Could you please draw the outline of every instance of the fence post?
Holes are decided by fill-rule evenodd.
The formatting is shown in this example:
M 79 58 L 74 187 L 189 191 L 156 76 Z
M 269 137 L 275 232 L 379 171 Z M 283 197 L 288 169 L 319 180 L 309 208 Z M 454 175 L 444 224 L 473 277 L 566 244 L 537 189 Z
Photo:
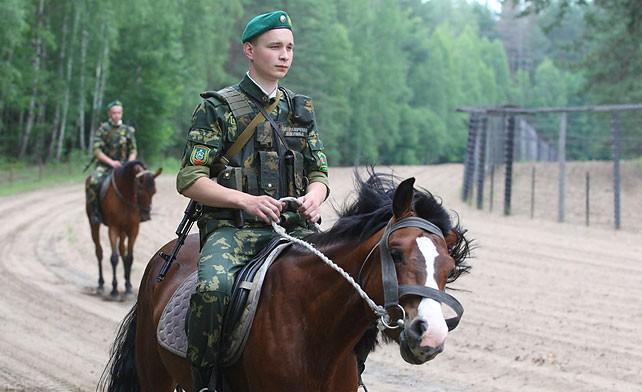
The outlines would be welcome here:
M 531 190 L 530 211 L 530 218 L 533 219 L 534 217 L 535 195 L 535 179 L 536 169 L 535 165 L 532 166 L 531 177 Z
M 565 150 L 566 138 L 567 116 L 567 112 L 560 112 L 560 124 L 558 148 L 559 176 L 558 199 L 558 222 L 564 222 L 565 212 L 565 200 L 564 196 L 565 192 Z
M 491 165 L 490 178 L 490 183 L 489 208 L 489 212 L 492 212 L 493 208 L 494 192 L 494 176 L 496 167 L 494 163 Z
M 586 226 L 589 226 L 590 208 L 590 174 L 587 170 L 586 174 L 586 178 L 585 193 L 586 197 L 585 204 L 585 208 L 586 212 L 585 221 Z
M 612 148 L 613 154 L 613 167 L 614 189 L 614 220 L 615 230 L 620 229 L 620 212 L 620 192 L 621 188 L 620 167 L 620 121 L 619 112 L 614 111 L 612 114 L 612 130 L 613 144 Z
M 470 113 L 469 122 L 468 138 L 465 158 L 464 163 L 464 174 L 462 192 L 462 201 L 468 201 L 471 193 L 471 189 L 473 181 L 473 177 L 475 170 L 475 152 L 477 140 L 477 126 L 479 113 Z
M 511 211 L 511 202 L 512 180 L 512 169 L 514 153 L 514 143 L 515 121 L 515 115 L 509 115 L 508 118 L 506 130 L 505 157 L 505 176 L 504 199 L 504 215 L 510 215 Z
M 483 204 L 484 183 L 485 175 L 486 157 L 487 143 L 487 117 L 483 116 L 481 120 L 479 128 L 479 144 L 477 166 L 477 209 L 483 209 Z

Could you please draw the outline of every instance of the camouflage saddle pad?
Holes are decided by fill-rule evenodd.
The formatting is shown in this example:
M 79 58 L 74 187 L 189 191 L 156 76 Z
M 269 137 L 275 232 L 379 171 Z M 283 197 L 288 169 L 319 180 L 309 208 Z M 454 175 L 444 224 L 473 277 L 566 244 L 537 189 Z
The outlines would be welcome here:
M 291 243 L 283 238 L 277 238 L 272 242 L 243 268 L 237 275 L 233 288 L 232 297 L 224 318 L 220 365 L 227 366 L 237 361 L 242 353 L 256 312 L 263 282 L 268 269 L 274 261 Z M 195 292 L 197 281 L 197 270 L 188 276 L 171 297 L 163 311 L 157 329 L 157 339 L 160 346 L 178 356 L 186 359 L 187 347 L 187 337 L 185 329 L 185 321 L 191 295 Z

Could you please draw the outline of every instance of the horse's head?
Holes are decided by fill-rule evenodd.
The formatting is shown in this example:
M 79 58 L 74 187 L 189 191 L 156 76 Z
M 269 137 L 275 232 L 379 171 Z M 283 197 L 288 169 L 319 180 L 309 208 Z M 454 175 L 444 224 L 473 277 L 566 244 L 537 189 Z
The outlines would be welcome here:
M 146 169 L 142 163 L 140 163 L 134 167 L 136 196 L 137 203 L 140 213 L 141 221 L 146 221 L 150 219 L 152 196 L 156 193 L 155 178 L 161 174 L 162 168 L 158 168 L 156 172 L 152 172 Z
M 444 292 L 446 284 L 468 269 L 463 263 L 463 259 L 468 255 L 468 242 L 459 231 L 458 227 L 451 227 L 449 218 L 444 218 L 445 211 L 428 192 L 418 192 L 413 188 L 414 177 L 401 182 L 395 191 L 392 206 L 393 215 L 385 229 L 379 247 L 385 306 L 390 315 L 391 319 L 384 333 L 399 343 L 402 357 L 409 363 L 420 364 L 432 359 L 443 350 L 448 331 L 456 327 L 464 308 L 452 297 Z M 447 320 L 442 311 L 442 303 L 448 305 L 458 315 Z M 439 226 L 431 221 L 442 219 Z M 436 220 L 434 208 L 435 203 L 438 208 Z

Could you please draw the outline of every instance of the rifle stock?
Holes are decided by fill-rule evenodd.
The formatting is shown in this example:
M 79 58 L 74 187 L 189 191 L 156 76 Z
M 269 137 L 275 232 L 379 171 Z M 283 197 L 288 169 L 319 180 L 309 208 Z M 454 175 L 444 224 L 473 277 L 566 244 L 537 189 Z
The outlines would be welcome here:
M 176 230 L 177 239 L 171 253 L 167 254 L 163 252 L 159 252 L 159 256 L 165 260 L 157 277 L 158 282 L 162 281 L 169 270 L 178 253 L 189 233 L 193 225 L 198 219 L 202 210 L 200 205 L 193 200 L 191 200 L 184 211 L 184 215 Z

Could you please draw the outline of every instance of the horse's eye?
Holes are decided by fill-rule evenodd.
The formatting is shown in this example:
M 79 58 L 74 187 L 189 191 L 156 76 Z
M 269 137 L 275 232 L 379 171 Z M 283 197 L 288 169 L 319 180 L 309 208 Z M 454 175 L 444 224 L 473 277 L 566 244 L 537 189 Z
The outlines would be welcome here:
M 398 249 L 391 249 L 390 252 L 390 254 L 395 264 L 398 264 L 403 262 L 403 253 Z

